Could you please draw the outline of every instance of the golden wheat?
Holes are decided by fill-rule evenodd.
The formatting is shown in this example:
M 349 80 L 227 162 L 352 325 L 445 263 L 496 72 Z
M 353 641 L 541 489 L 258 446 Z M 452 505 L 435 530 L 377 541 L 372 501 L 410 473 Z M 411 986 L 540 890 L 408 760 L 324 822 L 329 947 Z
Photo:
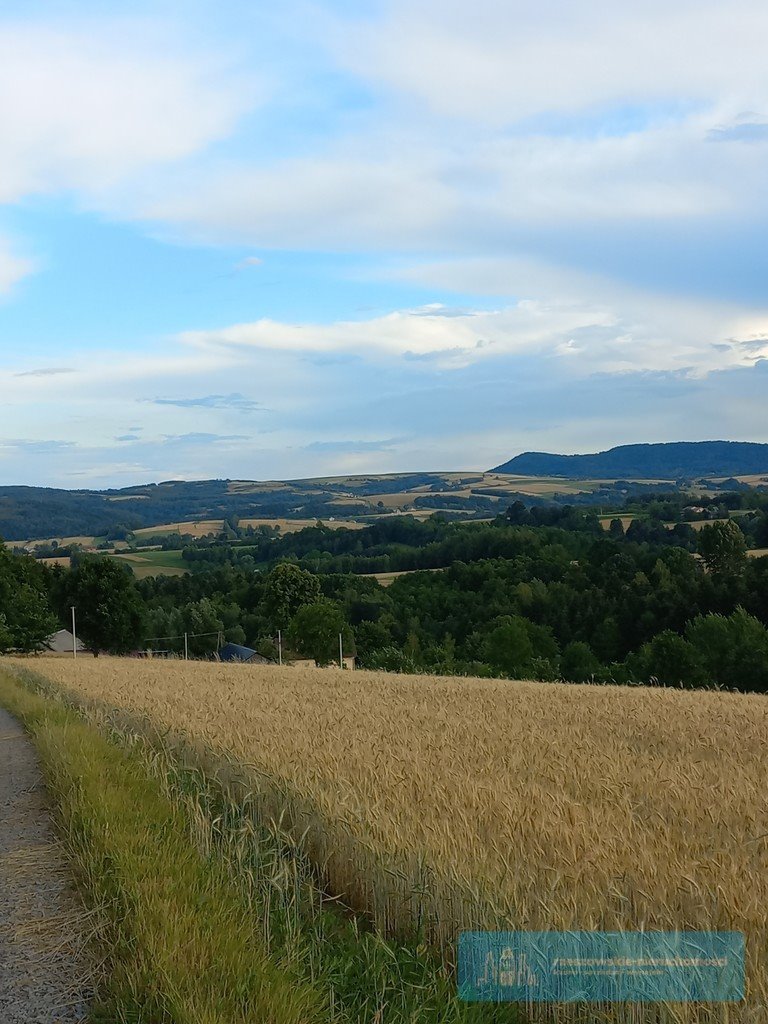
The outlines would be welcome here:
M 83 658 L 35 664 L 37 670 L 79 697 L 103 701 L 189 739 L 242 766 L 243 778 L 271 795 L 271 804 L 305 840 L 334 888 L 390 929 L 413 927 L 414 920 L 448 950 L 459 928 L 483 926 L 522 929 L 686 929 L 743 931 L 748 936 L 750 1015 L 731 1019 L 768 1020 L 768 948 L 765 941 L 768 900 L 768 701 L 763 697 L 724 693 L 398 676 L 381 673 Z

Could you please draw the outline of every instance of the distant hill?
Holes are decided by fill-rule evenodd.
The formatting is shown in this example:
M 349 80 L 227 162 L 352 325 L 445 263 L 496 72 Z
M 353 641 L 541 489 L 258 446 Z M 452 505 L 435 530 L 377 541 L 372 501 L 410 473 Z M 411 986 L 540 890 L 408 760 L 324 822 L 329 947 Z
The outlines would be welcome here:
M 618 446 L 600 453 L 580 455 L 562 455 L 533 452 L 524 453 L 497 467 L 492 471 L 530 476 L 558 476 L 575 479 L 658 479 L 673 480 L 706 477 L 724 477 L 768 473 L 768 444 L 743 442 L 706 441 Z
M 173 481 L 103 491 L 58 489 L 24 486 L 0 486 L 0 538 L 7 541 L 24 541 L 30 539 L 87 536 L 118 539 L 127 531 L 173 523 L 223 519 L 228 517 L 326 519 L 377 511 L 378 496 L 422 487 L 409 500 L 422 509 L 452 507 L 452 499 L 469 511 L 494 513 L 493 499 L 480 495 L 459 499 L 451 492 L 462 489 L 461 474 L 409 473 L 388 475 L 264 482 L 239 480 Z M 482 474 L 464 474 L 465 479 L 482 480 Z
M 582 484 L 580 480 L 639 481 L 629 489 L 639 493 L 659 487 L 644 480 L 684 480 L 768 473 L 768 444 L 725 442 L 625 445 L 600 454 L 572 456 L 526 452 L 492 471 L 534 477 L 555 477 L 555 483 L 527 488 L 515 481 L 500 481 L 477 472 L 412 472 L 396 474 L 341 476 L 282 481 L 214 480 L 190 481 L 174 480 L 110 490 L 70 490 L 24 486 L 0 486 L 0 540 L 13 542 L 55 538 L 99 538 L 99 542 L 122 540 L 128 532 L 176 523 L 225 520 L 231 518 L 263 520 L 287 519 L 336 521 L 408 511 L 418 515 L 440 514 L 457 517 L 492 517 L 516 499 L 531 504 L 554 502 L 616 506 L 625 500 L 628 491 L 613 484 Z M 569 485 L 560 483 L 560 479 L 578 481 Z

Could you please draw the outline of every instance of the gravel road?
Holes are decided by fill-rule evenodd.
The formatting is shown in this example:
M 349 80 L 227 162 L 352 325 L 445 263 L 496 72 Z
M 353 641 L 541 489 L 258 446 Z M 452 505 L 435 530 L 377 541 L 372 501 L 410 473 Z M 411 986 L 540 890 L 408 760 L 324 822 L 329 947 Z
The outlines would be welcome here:
M 82 947 L 88 930 L 88 918 L 71 887 L 64 858 L 52 830 L 42 778 L 33 747 L 19 723 L 0 708 L 0 1021 L 4 1024 L 72 1024 L 86 1019 L 87 961 Z

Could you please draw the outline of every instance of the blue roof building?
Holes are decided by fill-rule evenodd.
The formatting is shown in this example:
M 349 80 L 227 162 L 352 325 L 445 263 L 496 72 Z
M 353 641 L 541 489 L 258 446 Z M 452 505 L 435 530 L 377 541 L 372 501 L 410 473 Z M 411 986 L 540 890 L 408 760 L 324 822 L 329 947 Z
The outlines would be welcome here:
M 217 657 L 222 662 L 234 662 L 258 664 L 270 664 L 269 659 L 260 655 L 253 649 L 233 643 L 228 643 L 219 650 Z

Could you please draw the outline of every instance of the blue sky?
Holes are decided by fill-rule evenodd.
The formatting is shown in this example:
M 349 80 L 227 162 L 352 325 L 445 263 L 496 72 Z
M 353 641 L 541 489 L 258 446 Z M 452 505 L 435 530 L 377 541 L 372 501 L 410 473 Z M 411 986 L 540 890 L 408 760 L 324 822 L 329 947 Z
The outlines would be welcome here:
M 155 0 L 151 3 L 28 0 L 3 3 L 0 18 L 0 477 L 4 482 L 92 488 L 179 477 L 286 478 L 327 473 L 486 468 L 522 450 L 588 451 L 628 442 L 718 438 L 768 441 L 768 246 L 768 68 L 764 59 L 768 9 L 756 0 L 623 3 L 495 0 L 388 0 L 365 2 Z

